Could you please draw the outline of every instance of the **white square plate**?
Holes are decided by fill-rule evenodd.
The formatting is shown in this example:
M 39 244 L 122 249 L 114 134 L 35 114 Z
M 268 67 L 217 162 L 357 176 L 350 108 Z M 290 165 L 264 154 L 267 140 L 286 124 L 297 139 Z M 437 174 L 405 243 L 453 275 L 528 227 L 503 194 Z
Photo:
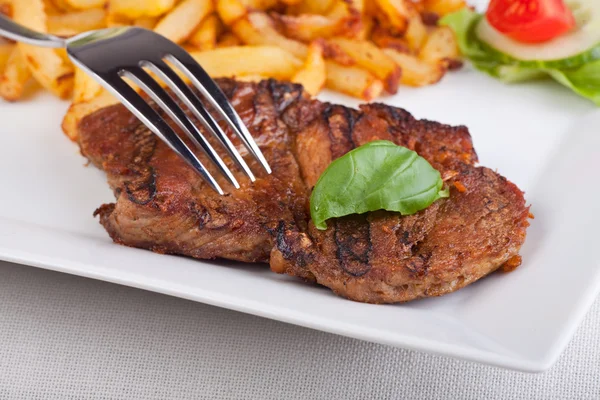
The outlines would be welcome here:
M 114 245 L 91 213 L 101 204 L 113 200 L 102 172 L 85 166 L 76 146 L 60 132 L 60 122 L 67 105 L 44 93 L 29 102 L 0 105 L 1 130 L 0 141 L 0 259 L 100 279 L 159 292 L 365 340 L 448 355 L 526 371 L 539 371 L 549 368 L 557 358 L 600 289 L 600 273 L 596 251 L 600 210 L 597 172 L 600 168 L 600 113 L 594 106 L 549 81 L 507 86 L 467 68 L 447 76 L 439 85 L 414 90 L 402 87 L 396 96 L 383 99 L 386 103 L 406 108 L 418 117 L 469 126 L 482 164 L 496 169 L 523 189 L 535 215 L 522 251 L 524 264 L 511 274 L 496 273 L 452 295 L 400 305 L 372 305 L 356 303 L 336 297 L 330 291 L 271 273 L 266 266 L 223 262 L 205 262 Z M 330 93 L 322 96 L 332 101 L 349 104 L 355 101 Z

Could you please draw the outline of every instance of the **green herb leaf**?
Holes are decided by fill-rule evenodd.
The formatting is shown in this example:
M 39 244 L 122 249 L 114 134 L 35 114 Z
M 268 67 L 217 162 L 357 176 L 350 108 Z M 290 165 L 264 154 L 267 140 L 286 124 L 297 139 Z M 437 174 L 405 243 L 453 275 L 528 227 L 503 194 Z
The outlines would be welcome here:
M 382 140 L 368 143 L 353 150 L 332 162 L 321 176 L 314 188 L 310 199 L 311 217 L 316 227 L 321 230 L 328 228 L 325 221 L 331 218 L 380 210 L 396 211 L 404 215 L 410 215 L 426 208 L 435 201 L 449 195 L 448 190 L 442 190 L 443 183 L 439 171 L 435 170 L 426 160 L 413 151 L 388 141 Z

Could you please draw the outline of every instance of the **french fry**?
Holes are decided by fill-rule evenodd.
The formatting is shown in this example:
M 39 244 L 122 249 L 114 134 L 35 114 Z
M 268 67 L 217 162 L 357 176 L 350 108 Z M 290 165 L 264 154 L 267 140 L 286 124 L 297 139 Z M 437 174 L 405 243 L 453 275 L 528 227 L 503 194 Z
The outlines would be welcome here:
M 176 0 L 142 0 L 144 1 L 136 0 L 109 0 L 109 14 L 114 14 L 124 16 L 130 19 L 134 19 L 147 16 L 150 17 L 161 15 L 173 8 Z
M 316 14 L 325 15 L 336 4 L 337 0 L 303 0 L 296 4 L 290 5 L 287 9 L 287 13 L 292 15 L 309 14 Z
M 107 27 L 116 27 L 127 26 L 132 25 L 134 21 L 133 20 L 121 15 L 112 13 L 109 13 L 106 19 L 106 23 Z M 145 17 L 141 17 L 137 19 L 145 18 L 147 17 Z
M 344 38 L 334 38 L 329 40 L 329 43 L 339 47 L 355 61 L 357 65 L 367 70 L 384 82 L 385 90 L 392 94 L 397 93 L 401 73 L 400 68 L 380 49 L 370 41 L 361 41 Z
M 95 80 L 82 70 L 76 67 L 74 81 L 73 98 L 73 102 L 77 103 L 86 102 L 91 100 L 99 95 L 103 89 L 101 85 Z
M 278 4 L 279 0 L 241 0 L 242 4 L 244 4 L 247 9 L 256 10 L 266 10 L 276 6 Z
M 101 90 L 101 92 L 95 97 L 87 101 L 79 103 L 73 103 L 69 108 L 62 122 L 62 127 L 63 131 L 71 140 L 76 141 L 78 137 L 78 132 L 77 127 L 83 118 L 100 109 L 118 103 L 118 100 L 105 90 Z
M 419 51 L 419 50 L 427 39 L 427 29 L 421 18 L 419 13 L 414 12 L 409 19 L 408 26 L 405 33 L 405 38 L 410 47 L 414 51 Z
M 213 11 L 213 4 L 212 0 L 183 0 L 165 16 L 160 20 L 154 29 L 154 31 L 164 36 L 177 43 L 182 43 L 191 35 L 204 18 Z
M 12 18 L 12 7 L 11 0 L 4 0 L 0 1 L 0 14 L 2 14 L 10 18 Z
M 31 73 L 18 47 L 14 46 L 12 53 L 7 61 L 3 72 L 0 76 L 0 96 L 8 101 L 16 101 L 20 99 L 24 91 L 26 83 L 31 77 Z
M 326 14 L 329 18 L 338 22 L 340 26 L 339 29 L 342 31 L 344 36 L 349 37 L 356 37 L 362 31 L 362 24 L 361 11 L 355 7 L 359 6 L 362 10 L 362 1 L 356 0 L 345 0 L 343 1 L 338 1 Z
M 357 11 L 359 12 L 357 13 L 361 13 L 364 11 L 365 7 L 365 2 L 367 2 L 370 0 L 345 0 L 345 2 L 348 6 L 348 7 Z
M 34 77 L 41 85 L 59 97 L 65 98 L 70 95 L 73 83 L 73 78 L 74 72 L 72 64 L 65 62 L 61 56 L 56 53 L 53 49 L 41 48 L 19 42 L 19 49 Z M 13 3 L 13 17 L 15 21 L 29 28 L 42 32 L 46 32 L 46 17 L 42 0 L 20 0 Z
M 357 39 L 362 40 L 367 40 L 371 36 L 372 32 L 375 27 L 375 23 L 374 19 L 366 15 L 362 15 L 360 27 L 353 36 Z
M 370 39 L 380 48 L 392 48 L 396 50 L 401 52 L 406 53 L 410 52 L 410 47 L 406 39 L 402 37 L 395 36 L 388 30 L 380 26 L 373 30 L 372 34 Z
M 65 12 L 69 12 L 73 11 L 72 7 L 70 5 L 67 1 L 68 0 L 50 0 L 44 4 L 47 5 L 45 6 L 51 5 L 52 14 L 53 13 L 55 13 L 55 9 L 59 11 L 59 13 Z M 48 10 L 45 11 L 48 12 Z
M 323 55 L 323 43 L 316 41 L 309 45 L 308 54 L 303 67 L 292 77 L 291 81 L 302 84 L 305 90 L 313 96 L 317 95 L 325 85 L 326 78 L 326 67 Z
M 158 21 L 158 17 L 141 17 L 139 18 L 138 18 L 133 21 L 133 25 L 151 30 L 153 30 L 155 27 Z
M 443 76 L 445 72 L 445 68 L 439 64 L 430 64 L 412 55 L 399 52 L 393 49 L 384 49 L 383 51 L 401 67 L 402 71 L 401 83 L 411 86 L 423 86 L 437 83 Z
M 12 43 L 4 42 L 0 42 L 0 74 L 4 69 L 4 68 L 13 52 L 16 47 L 16 45 Z
M 230 47 L 220 48 L 203 52 L 193 52 L 192 55 L 212 77 L 229 77 L 249 75 L 262 75 L 284 80 L 289 80 L 302 65 L 302 62 L 292 54 L 278 47 L 272 46 L 239 46 L 237 47 Z
M 219 48 L 226 47 L 241 46 L 242 44 L 241 40 L 235 35 L 231 32 L 227 32 L 220 37 L 216 47 Z
M 419 56 L 423 61 L 430 63 L 440 63 L 446 67 L 454 60 L 458 59 L 460 54 L 459 53 L 458 44 L 453 31 L 448 27 L 442 26 L 434 29 L 430 34 L 425 44 L 420 51 Z
M 459 10 L 468 6 L 465 0 L 423 0 L 424 6 L 426 11 L 442 16 Z
M 215 49 L 217 42 L 217 38 L 221 32 L 223 27 L 217 15 L 213 14 L 205 18 L 198 27 L 187 40 L 188 44 L 200 50 L 206 50 Z
M 399 32 L 403 32 L 407 29 L 409 21 L 410 13 L 409 6 L 405 0 L 376 0 L 375 2 L 379 8 L 387 18 L 390 24 Z
M 326 61 L 326 67 L 327 73 L 326 88 L 337 91 L 368 101 L 372 100 L 380 95 L 383 90 L 383 83 L 367 71 L 363 69 L 353 66 L 343 66 L 331 61 Z
M 239 19 L 245 16 L 248 12 L 246 6 L 239 0 L 216 0 L 216 8 L 219 15 L 224 24 L 230 26 Z
M 252 12 L 235 22 L 231 29 L 244 43 L 252 45 L 271 45 L 280 47 L 293 54 L 297 57 L 302 59 L 306 58 L 308 49 L 306 45 L 300 42 L 287 38 L 276 30 L 270 17 L 266 14 L 262 12 Z
M 47 18 L 47 28 L 48 32 L 56 35 L 69 36 L 92 30 L 99 29 L 106 26 L 106 11 L 102 9 L 88 9 L 90 10 L 77 11 L 68 13 L 53 15 L 49 15 Z
M 343 22 L 321 15 L 315 14 L 302 14 L 297 16 L 289 15 L 277 15 L 276 17 L 283 29 L 284 34 L 291 38 L 307 42 L 321 38 L 328 38 L 340 33 Z
M 103 8 L 107 2 L 107 0 L 66 0 L 66 1 L 71 7 L 75 9 L 84 10 L 98 8 Z

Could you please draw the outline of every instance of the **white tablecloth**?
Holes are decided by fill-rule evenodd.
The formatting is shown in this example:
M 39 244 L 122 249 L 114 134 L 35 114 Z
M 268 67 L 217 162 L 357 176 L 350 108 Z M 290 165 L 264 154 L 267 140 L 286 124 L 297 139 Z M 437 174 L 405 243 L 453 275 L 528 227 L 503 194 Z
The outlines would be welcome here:
M 144 291 L 68 275 L 0 262 L 0 399 L 332 399 L 600 399 L 600 301 L 596 302 L 568 348 L 554 368 L 544 374 L 527 374 L 359 341 Z

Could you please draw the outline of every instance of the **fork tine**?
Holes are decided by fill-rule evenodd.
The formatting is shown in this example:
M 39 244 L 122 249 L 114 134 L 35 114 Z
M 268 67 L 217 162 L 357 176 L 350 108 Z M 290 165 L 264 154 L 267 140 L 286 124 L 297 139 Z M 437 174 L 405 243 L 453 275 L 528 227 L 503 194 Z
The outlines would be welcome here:
M 114 79 L 108 79 L 100 75 L 94 74 L 102 82 L 104 87 L 112 94 L 119 99 L 126 108 L 131 112 L 155 134 L 160 138 L 174 151 L 202 176 L 203 179 L 220 195 L 224 194 L 223 190 L 197 157 L 189 148 L 181 138 L 176 134 L 165 120 L 134 90 L 124 81 L 119 76 Z M 82 65 L 80 66 L 87 71 L 92 72 Z
M 162 60 L 158 62 L 144 62 L 143 66 L 149 69 L 168 85 L 171 90 L 185 103 L 188 108 L 200 121 L 207 130 L 217 137 L 230 156 L 236 163 L 249 177 L 252 182 L 255 182 L 255 177 L 245 161 L 225 133 L 206 109 L 199 98 L 169 66 Z
M 216 166 L 222 174 L 226 176 L 233 186 L 239 190 L 239 184 L 231 172 L 218 154 L 202 134 L 198 127 L 193 123 L 170 95 L 145 71 L 140 67 L 138 68 L 125 69 L 121 71 L 120 75 L 130 79 L 144 90 L 176 123 L 205 153 Z
M 177 66 L 212 105 L 239 137 L 250 152 L 261 164 L 267 173 L 271 173 L 271 168 L 246 127 L 219 87 L 199 64 L 186 51 L 179 52 L 177 57 L 171 54 L 166 54 L 165 59 Z

